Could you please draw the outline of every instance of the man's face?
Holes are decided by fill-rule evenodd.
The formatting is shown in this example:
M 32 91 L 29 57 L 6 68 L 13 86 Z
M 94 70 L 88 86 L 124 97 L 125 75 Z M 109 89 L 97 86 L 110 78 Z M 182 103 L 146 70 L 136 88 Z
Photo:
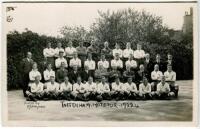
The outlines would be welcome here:
M 116 60 L 119 60 L 119 54 L 116 54 Z
M 88 54 L 88 59 L 91 60 L 92 60 L 92 55 L 90 54 Z
M 80 46 L 82 47 L 83 46 L 83 42 L 80 42 L 79 45 Z
M 75 71 L 77 71 L 77 66 L 74 66 L 73 69 Z
M 81 81 L 81 77 L 78 77 L 77 80 L 77 81 L 80 85 Z
M 146 85 L 148 82 L 147 78 L 143 78 L 143 83 Z
M 27 58 L 31 59 L 32 57 L 32 55 L 29 51 L 27 54 Z
M 120 81 L 118 77 L 116 80 L 115 80 L 118 85 Z
M 140 70 L 143 71 L 144 71 L 144 66 L 142 65 L 140 65 Z
M 172 66 L 168 66 L 167 68 L 170 73 L 172 70 Z
M 116 45 L 116 49 L 119 49 L 120 47 L 117 43 Z
M 130 43 L 127 43 L 126 47 L 128 48 L 126 49 L 130 49 L 131 47 Z
M 86 72 L 88 69 L 89 71 L 89 68 L 86 64 L 84 68 Z
M 155 71 L 158 71 L 159 70 L 159 66 L 157 65 L 155 65 L 154 68 Z
M 91 77 L 90 76 L 88 80 L 90 84 L 93 82 L 93 78 Z
M 74 58 L 77 58 L 77 53 L 74 53 Z
M 147 53 L 145 56 L 146 59 L 149 59 L 150 57 L 149 53 L 148 55 Z
M 51 48 L 51 43 L 49 42 L 47 46 L 49 48 Z
M 40 76 L 36 76 L 35 78 L 35 82 L 38 83 L 40 82 Z
M 101 58 L 103 60 L 105 60 L 105 55 L 102 55 Z
M 63 52 L 59 52 L 59 56 L 62 57 L 63 57 L 64 53 Z
M 104 45 L 105 48 L 109 47 L 108 46 L 108 42 L 105 42 Z
M 168 60 L 172 60 L 172 55 L 168 54 Z
M 49 69 L 49 71 L 52 67 L 52 65 L 50 64 L 48 64 L 47 69 Z
M 105 83 L 105 77 L 102 77 L 102 83 Z
M 132 83 L 132 78 L 128 78 L 128 83 Z
M 65 63 L 63 62 L 61 62 L 61 68 L 65 68 Z
M 63 44 L 59 43 L 57 44 L 58 48 L 61 48 L 63 46 L 61 45 Z
M 69 80 L 68 77 L 64 77 L 66 78 L 64 79 L 67 84 Z
M 37 69 L 37 64 L 35 62 L 33 65 L 33 69 Z
M 54 83 L 55 81 L 55 77 L 51 76 L 50 79 L 51 83 Z
M 137 44 L 137 50 L 141 50 L 141 45 L 139 44 Z
M 160 60 L 160 55 L 157 55 L 156 58 L 158 60 Z
M 162 76 L 161 81 L 163 83 L 165 83 L 165 76 Z

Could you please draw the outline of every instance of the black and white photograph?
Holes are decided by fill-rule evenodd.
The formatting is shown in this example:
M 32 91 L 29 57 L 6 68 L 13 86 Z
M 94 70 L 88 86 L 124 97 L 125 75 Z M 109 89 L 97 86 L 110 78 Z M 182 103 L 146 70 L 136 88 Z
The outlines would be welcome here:
M 3 44 L 4 59 L 2 63 L 4 67 L 5 77 L 2 83 L 3 124 L 7 126 L 55 126 L 96 126 L 157 126 L 161 125 L 166 126 L 197 126 L 198 98 L 198 71 L 197 67 L 198 63 L 198 49 L 197 33 L 198 27 L 197 2 L 193 1 L 177 2 L 134 2 L 128 1 L 124 2 L 88 1 L 83 2 L 69 1 L 46 2 L 38 1 L 24 2 L 4 1 L 3 4 Z

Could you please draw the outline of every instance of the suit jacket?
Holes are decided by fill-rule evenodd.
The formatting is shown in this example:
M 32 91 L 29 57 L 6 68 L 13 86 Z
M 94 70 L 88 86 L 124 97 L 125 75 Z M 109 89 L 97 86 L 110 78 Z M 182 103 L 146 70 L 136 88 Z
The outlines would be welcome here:
M 152 72 L 154 70 L 153 67 L 153 63 L 150 59 L 148 63 L 145 61 L 144 62 L 144 66 L 145 70 L 148 74 Z
M 21 73 L 26 74 L 30 74 L 28 73 L 32 70 L 33 60 L 31 59 L 27 60 L 29 59 L 25 58 L 21 61 Z
M 143 72 L 137 71 L 136 76 L 135 74 L 136 78 L 136 83 L 139 84 L 142 82 L 144 76 L 147 77 L 148 81 L 149 80 L 149 76 L 147 72 L 145 71 Z
M 157 64 L 159 65 L 159 69 L 161 72 L 165 72 L 166 71 L 165 68 L 165 64 L 161 61 L 158 63 L 159 62 L 154 62 L 152 68 L 153 66 L 152 70 L 153 68 L 152 72 L 154 69 L 155 64 Z
M 94 72 L 89 70 L 88 71 L 87 73 L 84 69 L 80 74 L 81 74 L 82 82 L 87 81 L 88 81 L 89 76 L 92 76 L 94 79 Z
M 69 81 L 73 84 L 77 81 L 77 77 L 82 75 L 81 74 L 78 70 L 76 73 L 72 70 L 69 74 L 68 78 L 69 76 Z
M 64 82 L 64 78 L 68 75 L 68 71 L 66 69 L 62 70 L 63 69 L 58 69 L 56 73 L 56 78 L 58 83 Z

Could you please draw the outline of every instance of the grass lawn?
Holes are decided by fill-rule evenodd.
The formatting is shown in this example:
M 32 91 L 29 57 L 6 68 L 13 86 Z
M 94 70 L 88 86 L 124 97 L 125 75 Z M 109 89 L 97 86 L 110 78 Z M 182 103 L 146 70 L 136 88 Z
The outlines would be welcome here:
M 192 121 L 192 81 L 190 80 L 188 81 L 177 81 L 180 87 L 179 92 L 179 98 L 176 100 L 159 100 L 137 101 L 110 101 L 111 103 L 115 103 L 120 104 L 126 102 L 130 102 L 139 106 L 137 109 L 136 107 L 130 108 L 121 108 L 123 107 L 116 108 L 102 107 L 94 108 L 96 107 L 88 108 L 78 108 L 62 107 L 62 101 L 40 101 L 34 104 L 30 104 L 30 102 L 27 102 L 23 96 L 22 90 L 8 91 L 8 116 L 9 120 L 38 120 L 40 121 L 45 120 L 52 121 L 56 120 L 69 121 L 73 120 L 90 121 L 149 121 Z M 81 103 L 74 100 L 73 103 Z M 90 103 L 97 103 L 93 101 L 89 101 Z M 82 103 L 87 103 L 89 102 L 80 102 Z M 107 101 L 103 101 L 103 102 L 109 102 Z M 34 106 L 36 107 L 29 107 Z M 67 101 L 64 102 L 67 103 Z

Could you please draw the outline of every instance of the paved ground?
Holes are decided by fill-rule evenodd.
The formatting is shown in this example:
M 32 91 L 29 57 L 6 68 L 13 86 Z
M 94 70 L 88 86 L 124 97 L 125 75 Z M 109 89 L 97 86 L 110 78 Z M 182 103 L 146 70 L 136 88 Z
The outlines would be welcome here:
M 8 104 L 9 120 L 49 120 L 80 120 L 85 121 L 83 120 L 96 121 L 108 121 L 106 120 L 115 121 L 192 121 L 192 81 L 178 81 L 177 83 L 180 85 L 179 98 L 178 100 L 174 100 L 164 101 L 159 100 L 137 101 L 119 101 L 121 102 L 111 101 L 110 103 L 118 105 L 118 108 L 101 107 L 95 108 L 96 107 L 86 108 L 87 107 L 78 108 L 62 107 L 62 101 L 42 101 L 35 103 L 28 102 L 23 98 L 21 90 L 9 91 L 8 94 Z M 140 107 L 131 107 L 127 108 L 119 107 L 119 105 L 124 103 L 126 102 L 138 105 Z M 68 103 L 87 103 L 89 102 L 77 102 L 72 101 Z M 97 103 L 93 101 L 88 103 L 92 104 Z M 67 104 L 68 102 L 64 100 L 64 104 Z M 103 103 L 107 103 L 109 101 L 103 101 Z

